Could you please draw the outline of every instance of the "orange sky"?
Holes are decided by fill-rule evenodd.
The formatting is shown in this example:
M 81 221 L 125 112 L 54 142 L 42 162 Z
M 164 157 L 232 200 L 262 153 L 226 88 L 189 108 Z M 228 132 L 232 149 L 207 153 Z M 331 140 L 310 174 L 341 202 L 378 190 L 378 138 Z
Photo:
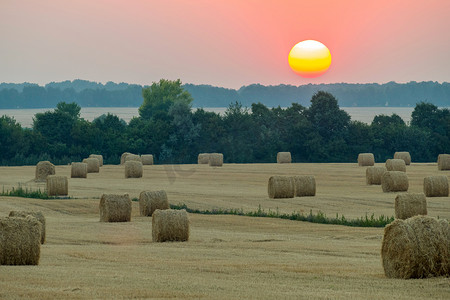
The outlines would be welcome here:
M 254 83 L 269 85 L 348 82 L 353 83 L 427 81 L 450 81 L 450 0 L 396 0 L 360 1 L 310 0 L 306 1 L 246 0 L 81 0 L 77 1 L 43 0 L 38 1 L 0 0 L 0 82 L 34 82 L 42 84 L 54 81 L 81 79 L 103 82 L 109 81 L 148 84 L 161 78 L 174 79 L 180 78 L 183 83 L 207 84 L 235 88 Z M 317 78 L 301 78 L 290 69 L 287 59 L 290 48 L 305 39 L 316 39 L 325 44 L 332 53 L 332 65 L 326 74 Z

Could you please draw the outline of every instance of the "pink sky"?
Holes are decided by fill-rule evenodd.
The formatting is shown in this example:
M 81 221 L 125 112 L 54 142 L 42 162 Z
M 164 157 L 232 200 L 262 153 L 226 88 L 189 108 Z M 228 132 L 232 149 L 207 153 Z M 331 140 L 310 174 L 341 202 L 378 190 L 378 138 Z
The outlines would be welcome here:
M 235 88 L 254 83 L 267 85 L 347 82 L 351 83 L 427 81 L 450 82 L 450 0 L 383 0 L 371 1 L 299 0 L 295 1 L 257 0 L 148 0 L 81 0 L 77 1 L 43 0 L 38 1 L 0 0 L 0 82 L 32 82 L 43 84 L 54 81 L 81 79 L 103 82 L 107 81 L 149 84 L 162 78 L 181 79 L 183 83 L 207 84 Z M 290 50 L 296 43 L 307 39 L 315 39 L 325 44 L 332 53 L 332 64 L 327 73 L 319 78 L 301 78 L 290 69 L 287 58 Z

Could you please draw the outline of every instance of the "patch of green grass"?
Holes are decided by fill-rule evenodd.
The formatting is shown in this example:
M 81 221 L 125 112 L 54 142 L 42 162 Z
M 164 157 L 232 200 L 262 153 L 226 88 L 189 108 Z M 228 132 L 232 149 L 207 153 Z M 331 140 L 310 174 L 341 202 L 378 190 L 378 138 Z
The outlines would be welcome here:
M 315 214 L 310 210 L 309 214 L 305 214 L 298 212 L 294 212 L 290 214 L 284 213 L 280 213 L 278 210 L 274 211 L 270 210 L 266 211 L 259 206 L 258 210 L 249 212 L 245 212 L 241 209 L 222 209 L 202 210 L 189 208 L 184 204 L 180 204 L 176 205 L 169 205 L 173 209 L 184 209 L 190 213 L 210 215 L 234 215 L 254 217 L 262 217 L 286 219 L 290 220 L 312 222 L 312 223 L 329 224 L 359 227 L 383 227 L 394 220 L 393 216 L 389 217 L 382 215 L 376 218 L 373 213 L 371 216 L 366 215 L 363 217 L 351 220 L 346 219 L 343 215 L 339 216 L 337 213 L 335 218 L 327 217 L 323 212 L 319 211 Z
M 7 190 L 5 191 L 4 186 L 1 195 L 0 196 L 5 196 L 22 197 L 27 198 L 46 199 L 51 199 L 55 197 L 53 197 L 48 196 L 48 194 L 44 191 L 43 193 L 39 188 L 38 190 L 34 190 L 26 188 L 24 189 L 20 184 L 18 188 L 14 188 L 14 186 L 11 191 Z

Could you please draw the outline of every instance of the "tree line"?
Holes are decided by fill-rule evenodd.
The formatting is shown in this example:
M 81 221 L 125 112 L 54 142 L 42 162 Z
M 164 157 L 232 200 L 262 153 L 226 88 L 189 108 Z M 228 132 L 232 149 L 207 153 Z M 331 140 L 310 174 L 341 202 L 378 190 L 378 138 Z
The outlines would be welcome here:
M 127 151 L 138 154 L 154 154 L 156 163 L 196 163 L 198 152 L 219 152 L 224 154 L 224 163 L 275 163 L 277 151 L 290 151 L 294 162 L 356 162 L 358 153 L 373 152 L 376 162 L 383 162 L 397 151 L 409 151 L 414 162 L 425 162 L 436 161 L 437 155 L 450 150 L 450 111 L 430 103 L 420 102 L 415 106 L 409 126 L 396 114 L 375 116 L 371 124 L 351 120 L 350 116 L 339 107 L 336 96 L 321 90 L 311 97 L 309 108 L 295 102 L 285 108 L 278 107 L 270 108 L 259 102 L 247 107 L 238 102 L 231 103 L 223 115 L 201 109 L 191 110 L 193 99 L 190 93 L 184 88 L 179 80 L 171 81 L 163 79 L 141 90 L 141 104 L 138 117 L 134 117 L 128 124 L 113 114 L 102 115 L 91 122 L 80 118 L 80 106 L 76 103 L 58 102 L 55 110 L 35 114 L 32 128 L 23 128 L 14 119 L 7 116 L 0 117 L 0 137 L 1 165 L 33 165 L 42 160 L 49 160 L 56 164 L 65 164 L 82 159 L 93 153 L 102 154 L 107 164 L 118 164 L 122 153 Z
M 450 107 L 450 83 L 426 82 L 411 82 L 403 84 L 390 82 L 385 84 L 349 84 L 345 83 L 329 84 L 311 84 L 298 86 L 288 85 L 266 86 L 258 84 L 244 86 L 237 90 L 205 85 L 186 84 L 182 86 L 193 97 L 192 106 L 197 107 L 227 107 L 232 103 L 238 102 L 249 107 L 254 103 L 261 103 L 270 107 L 289 107 L 293 102 L 309 107 L 309 101 L 313 95 L 319 91 L 325 91 L 331 93 L 340 100 L 340 105 L 346 107 L 378 107 L 382 106 L 399 107 L 412 107 L 419 102 L 431 103 L 439 107 Z M 83 80 L 73 80 L 75 81 L 52 82 L 42 86 L 26 83 L 19 84 L 5 83 L 0 83 L 0 108 L 52 108 L 62 101 L 69 103 L 74 102 L 83 107 L 139 107 L 142 101 L 141 89 L 149 87 L 133 84 L 108 82 L 104 84 Z

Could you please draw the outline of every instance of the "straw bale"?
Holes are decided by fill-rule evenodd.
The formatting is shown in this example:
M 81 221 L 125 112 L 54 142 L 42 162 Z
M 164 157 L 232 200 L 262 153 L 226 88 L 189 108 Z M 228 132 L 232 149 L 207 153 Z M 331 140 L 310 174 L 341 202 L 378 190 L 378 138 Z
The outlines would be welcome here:
M 268 192 L 269 198 L 293 198 L 295 195 L 295 186 L 294 179 L 293 177 L 285 176 L 272 176 L 269 178 L 268 185 Z
M 292 159 L 291 158 L 291 153 L 289 152 L 278 152 L 277 155 L 277 163 L 291 163 Z
M 388 171 L 387 170 L 385 167 L 379 166 L 368 166 L 366 170 L 366 184 L 369 185 L 381 185 L 381 178 L 384 172 Z
M 132 154 L 127 154 L 125 158 L 125 162 L 130 161 L 134 161 L 141 162 L 142 164 L 142 160 L 140 155 Z
M 0 218 L 0 265 L 38 265 L 40 257 L 41 235 L 41 228 L 42 224 L 34 217 L 29 215 L 24 218 L 22 217 L 4 217 Z
M 144 191 L 140 193 L 139 199 L 140 215 L 143 216 L 151 216 L 156 209 L 164 210 L 170 208 L 166 192 L 163 189 L 158 191 Z
M 100 167 L 100 163 L 98 159 L 96 158 L 86 158 L 85 160 L 84 158 L 82 162 L 87 164 L 87 173 L 99 173 Z
M 221 153 L 210 153 L 209 162 L 209 166 L 214 166 L 219 167 L 223 165 L 223 154 Z
M 10 211 L 9 216 L 10 217 L 20 217 L 25 218 L 29 215 L 35 218 L 39 221 L 41 226 L 40 228 L 41 234 L 41 238 L 40 240 L 41 244 L 45 244 L 46 234 L 46 223 L 45 218 L 42 212 L 38 211 Z
M 198 164 L 209 164 L 209 161 L 210 153 L 200 153 L 198 156 Z
M 409 278 L 426 278 L 434 276 L 442 276 L 449 275 L 450 263 L 449 243 L 448 236 L 444 234 L 445 229 L 442 222 L 440 222 L 434 218 L 426 216 L 415 216 L 405 220 L 397 219 L 385 227 L 381 252 L 383 268 L 387 277 L 408 279 Z
M 375 162 L 373 153 L 360 153 L 358 156 L 358 165 L 361 166 L 374 166 L 374 164 Z
M 132 153 L 127 152 L 124 152 L 121 156 L 120 165 L 121 163 L 121 165 L 125 163 L 126 156 Z
M 71 178 L 87 178 L 87 163 L 77 162 L 72 162 L 71 167 Z
M 47 194 L 50 196 L 67 196 L 68 194 L 68 178 L 65 176 L 64 176 L 51 175 L 47 176 Z
M 408 178 L 405 172 L 397 171 L 388 171 L 384 172 L 381 178 L 381 184 L 383 192 L 396 192 L 407 191 L 409 187 L 409 183 Z
M 54 175 L 55 173 L 55 167 L 51 162 L 47 161 L 40 161 L 36 166 L 35 176 L 35 180 L 38 181 L 45 181 L 48 175 Z
M 399 171 L 406 172 L 406 165 L 403 159 L 388 159 L 385 164 L 387 171 Z
M 141 162 L 137 161 L 126 161 L 124 165 L 125 165 L 125 178 L 141 178 L 143 175 L 143 166 Z
M 149 154 L 143 154 L 145 155 L 141 155 L 141 160 L 143 165 L 152 165 L 154 164 L 154 160 L 153 155 Z
M 439 154 L 438 157 L 438 162 L 437 160 L 438 166 L 438 170 L 450 170 L 450 154 Z
M 99 161 L 99 165 L 100 167 L 103 166 L 103 156 L 101 155 L 95 154 L 91 154 L 90 153 L 89 158 L 97 158 Z
M 152 216 L 152 237 L 154 242 L 179 241 L 188 241 L 189 237 L 189 218 L 186 210 L 176 210 L 170 209 L 162 210 L 156 209 Z
M 404 161 L 406 165 L 410 165 L 411 163 L 411 156 L 409 152 L 395 152 L 394 155 L 394 159 L 400 159 L 404 160 Z
M 395 199 L 395 218 L 402 219 L 407 219 L 414 216 L 419 215 L 427 215 L 427 203 L 425 195 L 422 193 L 405 193 L 401 194 L 398 194 Z
M 316 184 L 315 177 L 313 176 L 308 175 L 305 175 L 301 176 L 293 176 L 294 183 L 295 195 L 296 197 L 311 196 L 315 196 L 316 192 Z
M 449 195 L 449 185 L 447 176 L 443 175 L 439 175 L 441 176 L 429 176 L 424 178 L 424 182 L 423 189 L 424 192 L 427 197 L 448 197 Z
M 131 219 L 131 213 L 132 207 L 131 200 L 128 194 L 121 195 L 109 194 L 102 194 L 100 201 L 99 207 L 100 213 L 100 222 L 129 222 Z

